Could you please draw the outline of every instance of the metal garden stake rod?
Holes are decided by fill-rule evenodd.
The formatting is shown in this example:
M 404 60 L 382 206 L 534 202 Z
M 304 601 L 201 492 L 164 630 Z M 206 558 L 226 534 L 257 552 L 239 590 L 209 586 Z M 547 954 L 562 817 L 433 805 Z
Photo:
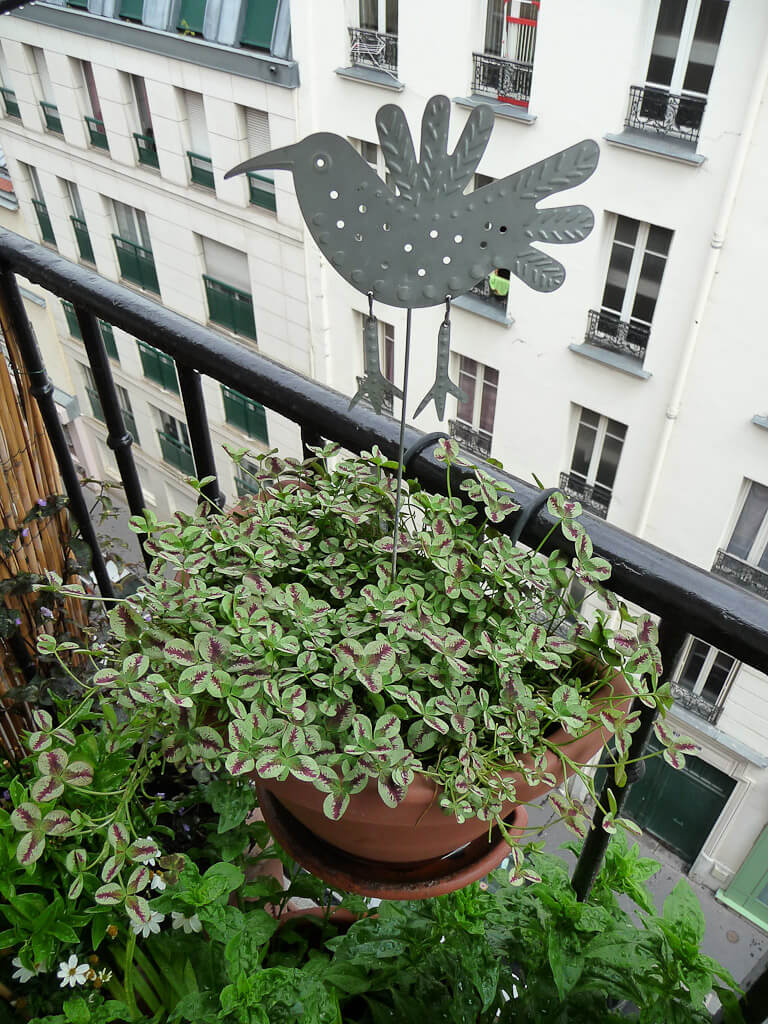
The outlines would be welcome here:
M 315 133 L 299 142 L 247 160 L 230 170 L 225 177 L 250 171 L 291 170 L 304 221 L 323 254 L 346 281 L 370 299 L 364 326 L 366 373 L 351 405 L 366 397 L 379 415 L 385 396 L 402 398 L 392 568 L 394 581 L 397 561 L 412 310 L 446 303 L 446 315 L 439 328 L 435 381 L 414 412 L 417 417 L 432 400 L 442 421 L 448 393 L 466 402 L 467 398 L 450 378 L 450 302 L 497 269 L 505 268 L 534 290 L 548 292 L 560 287 L 566 277 L 563 265 L 531 243 L 559 244 L 580 241 L 591 232 L 594 221 L 591 209 L 581 205 L 537 209 L 537 201 L 584 182 L 596 169 L 599 153 L 597 143 L 588 139 L 470 193 L 465 193 L 490 139 L 495 115 L 487 104 L 473 108 L 452 154 L 448 152 L 450 100 L 439 94 L 428 101 L 423 114 L 419 158 L 405 117 L 400 107 L 389 103 L 378 110 L 375 123 L 392 184 L 385 183 L 346 139 L 328 132 Z M 403 390 L 396 388 L 380 371 L 378 324 L 373 310 L 374 300 L 407 310 Z

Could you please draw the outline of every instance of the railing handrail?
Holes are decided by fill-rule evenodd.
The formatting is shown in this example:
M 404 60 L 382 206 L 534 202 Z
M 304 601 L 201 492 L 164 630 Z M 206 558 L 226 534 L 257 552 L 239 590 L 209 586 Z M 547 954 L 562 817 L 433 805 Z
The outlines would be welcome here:
M 0 263 L 140 340 L 150 337 L 152 346 L 176 359 L 182 372 L 192 369 L 232 388 L 301 425 L 306 434 L 332 439 L 351 451 L 369 450 L 377 444 L 390 459 L 397 456 L 400 424 L 359 405 L 349 410 L 349 397 L 280 364 L 206 326 L 190 320 L 142 294 L 100 276 L 11 231 L 0 229 Z M 588 516 L 588 528 L 596 552 L 613 563 L 612 587 L 625 598 L 664 618 L 672 626 L 702 637 L 739 660 L 768 672 L 768 620 L 766 601 L 605 521 Z M 409 475 L 417 476 L 425 487 L 446 493 L 445 468 L 428 449 L 410 462 Z M 555 522 L 544 508 L 529 519 L 521 539 L 532 546 L 541 542 Z M 539 493 L 537 487 L 486 464 L 486 472 L 508 481 L 525 509 Z M 408 426 L 405 433 L 406 448 L 423 436 L 422 432 Z M 563 543 L 553 536 L 542 546 L 546 552 Z
M 524 71 L 532 71 L 534 66 L 533 62 L 521 61 L 499 55 L 486 53 L 478 51 L 473 51 L 472 58 L 478 58 L 491 63 L 496 63 L 506 65 L 510 65 Z

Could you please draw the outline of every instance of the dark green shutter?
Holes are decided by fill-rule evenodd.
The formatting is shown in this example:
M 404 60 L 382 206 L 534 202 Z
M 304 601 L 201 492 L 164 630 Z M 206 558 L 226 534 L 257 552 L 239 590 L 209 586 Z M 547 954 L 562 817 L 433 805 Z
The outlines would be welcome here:
M 264 444 L 268 444 L 268 435 L 265 409 L 261 404 L 249 398 L 235 390 L 222 385 L 222 392 L 226 421 Z
M 177 29 L 182 32 L 193 32 L 202 35 L 206 0 L 182 0 L 180 7 Z
M 245 18 L 241 35 L 240 44 L 266 50 L 270 49 L 277 4 L 277 0 L 248 0 Z

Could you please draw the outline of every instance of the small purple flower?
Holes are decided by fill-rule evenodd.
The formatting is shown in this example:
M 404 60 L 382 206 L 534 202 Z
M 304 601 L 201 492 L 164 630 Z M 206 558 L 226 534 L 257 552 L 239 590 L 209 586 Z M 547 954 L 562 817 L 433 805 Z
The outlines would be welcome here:
M 10 792 L 8 789 L 4 789 L 0 795 L 0 798 L 4 801 L 8 801 L 10 798 Z
M 46 499 L 41 498 L 37 500 L 37 506 L 41 508 L 43 508 L 47 507 L 47 503 Z
M 21 626 L 22 622 L 21 618 L 17 616 L 14 621 L 14 622 L 16 626 Z
M 29 537 L 29 533 L 30 533 L 29 529 L 25 527 L 21 532 L 21 536 L 25 539 Z
M 53 619 L 54 613 L 49 608 L 45 607 L 41 607 L 41 615 L 46 618 Z
M 148 612 L 143 613 L 142 617 L 145 621 L 150 622 L 152 619 L 150 612 L 146 611 Z
M 183 830 L 187 833 L 191 832 L 190 826 L 187 824 L 185 822 L 182 826 Z

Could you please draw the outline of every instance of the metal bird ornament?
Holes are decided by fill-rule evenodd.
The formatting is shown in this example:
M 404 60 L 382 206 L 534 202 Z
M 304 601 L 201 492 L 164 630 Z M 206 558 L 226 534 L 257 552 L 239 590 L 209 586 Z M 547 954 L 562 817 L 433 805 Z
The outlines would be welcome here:
M 292 171 L 301 212 L 318 246 L 340 275 L 358 290 L 383 303 L 408 309 L 438 305 L 466 292 L 497 268 L 504 268 L 536 291 L 551 292 L 566 279 L 563 264 L 533 246 L 537 242 L 564 244 L 583 240 L 593 228 L 593 213 L 583 205 L 537 209 L 539 200 L 582 183 L 594 172 L 599 154 L 598 145 L 589 139 L 472 192 L 465 193 L 490 139 L 495 114 L 487 104 L 473 108 L 453 153 L 448 153 L 449 99 L 439 94 L 428 101 L 423 116 L 419 159 L 402 109 L 390 103 L 382 107 L 376 115 L 377 131 L 392 184 L 385 183 L 347 140 L 327 132 L 315 133 L 296 144 L 279 148 L 241 163 L 227 173 L 226 178 L 243 172 L 282 169 Z M 448 377 L 450 327 L 448 316 L 440 326 L 436 382 L 417 408 L 420 413 L 433 397 L 442 420 L 447 392 L 456 395 L 459 390 Z M 382 374 L 377 360 L 368 360 L 364 389 L 378 408 L 384 395 L 397 393 Z M 376 325 L 371 308 L 363 331 L 371 343 Z

